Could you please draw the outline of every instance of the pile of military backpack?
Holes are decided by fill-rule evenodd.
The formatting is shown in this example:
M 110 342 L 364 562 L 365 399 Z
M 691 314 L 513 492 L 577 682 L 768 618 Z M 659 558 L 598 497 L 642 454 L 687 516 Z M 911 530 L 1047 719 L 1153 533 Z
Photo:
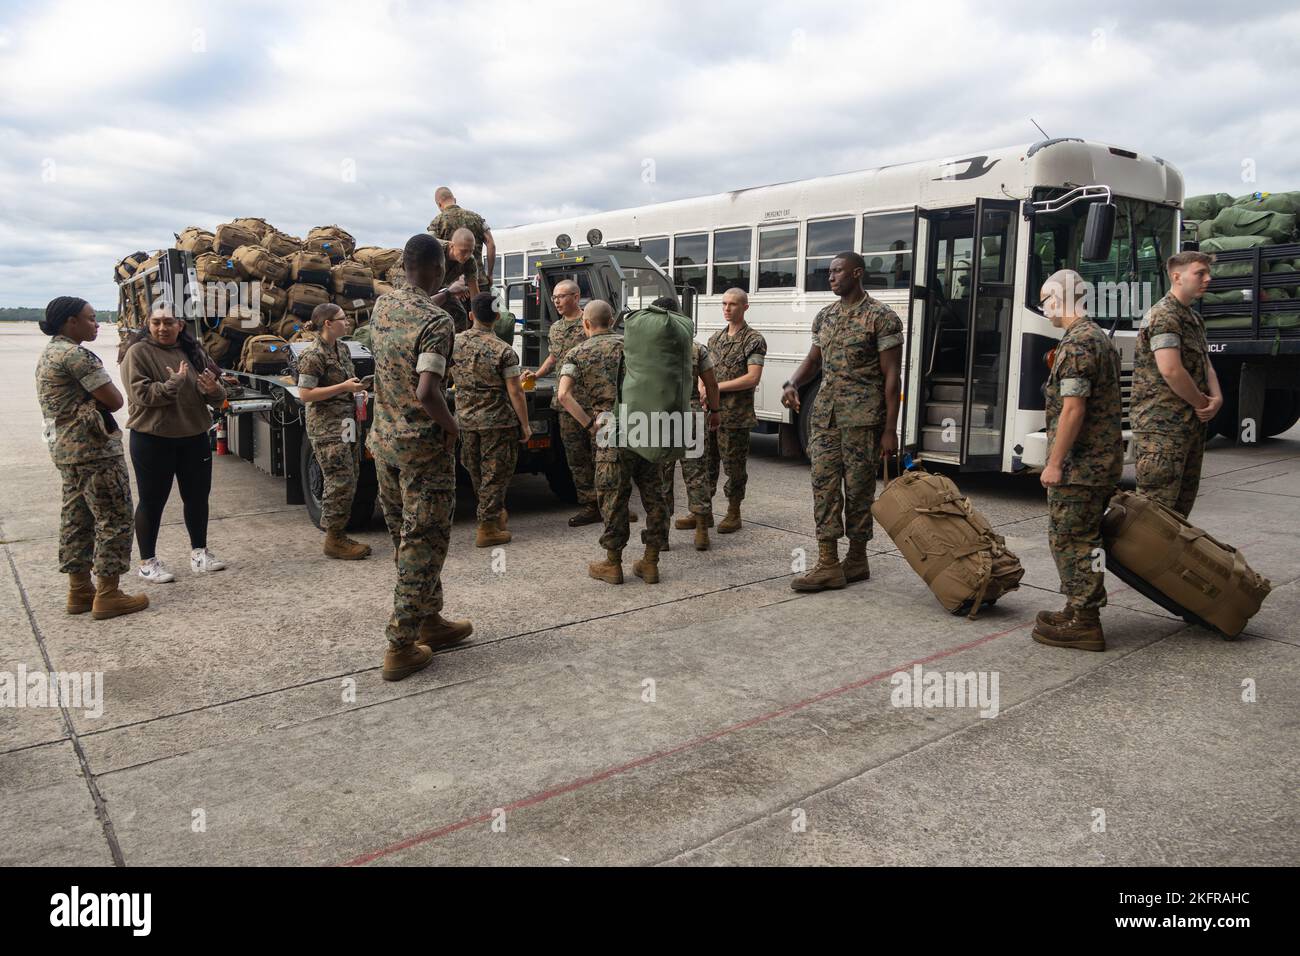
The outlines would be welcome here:
M 358 248 L 352 235 L 337 225 L 311 228 L 305 240 L 284 233 L 260 218 L 240 218 L 220 225 L 212 232 L 193 225 L 176 234 L 175 247 L 193 255 L 198 282 L 203 286 L 201 326 L 205 351 L 221 366 L 245 368 L 252 360 L 249 355 L 277 355 L 269 346 L 311 336 L 304 327 L 317 305 L 333 301 L 353 319 L 355 328 L 366 326 L 376 297 L 393 289 L 402 261 L 401 249 L 368 246 Z M 137 252 L 117 263 L 114 277 L 122 291 L 119 297 L 120 325 L 125 328 L 139 327 L 147 318 L 148 301 L 142 286 L 128 291 L 124 283 L 139 270 L 147 270 L 162 253 Z

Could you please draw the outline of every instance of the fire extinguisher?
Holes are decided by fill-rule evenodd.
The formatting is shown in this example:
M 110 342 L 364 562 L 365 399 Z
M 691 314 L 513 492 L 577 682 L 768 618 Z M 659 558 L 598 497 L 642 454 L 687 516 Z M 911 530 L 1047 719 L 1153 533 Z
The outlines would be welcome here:
M 216 445 L 215 454 L 219 456 L 229 455 L 226 436 L 225 417 L 223 416 L 218 420 L 216 434 Z
M 368 419 L 368 392 L 363 390 L 359 392 L 354 393 L 356 409 L 356 420 L 360 423 L 365 423 Z

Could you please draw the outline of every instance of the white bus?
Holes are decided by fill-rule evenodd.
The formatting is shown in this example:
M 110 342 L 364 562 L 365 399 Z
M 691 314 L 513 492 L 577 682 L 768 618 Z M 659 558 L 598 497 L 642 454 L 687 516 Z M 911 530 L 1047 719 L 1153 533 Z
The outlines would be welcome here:
M 760 430 L 781 431 L 783 453 L 807 446 L 807 416 L 794 415 L 780 404 L 781 386 L 808 351 L 812 318 L 835 297 L 828 290 L 828 267 L 834 254 L 851 249 L 864 255 L 869 293 L 894 308 L 906 326 L 900 444 L 917 459 L 975 470 L 1016 471 L 1042 465 L 1046 454 L 1044 398 L 1048 353 L 1060 335 L 1038 309 L 1040 283 L 1057 268 L 1077 268 L 1089 281 L 1122 284 L 1125 292 L 1098 321 L 1113 332 L 1123 360 L 1126 450 L 1131 448 L 1127 417 L 1136 321 L 1146 306 L 1167 291 L 1161 262 L 1178 249 L 1183 182 L 1180 172 L 1160 158 L 1080 139 L 1057 139 L 948 159 L 891 166 L 496 230 L 498 282 L 528 276 L 564 233 L 579 242 L 595 228 L 607 244 L 634 243 L 678 285 L 695 287 L 699 341 L 724 327 L 720 295 L 733 286 L 747 290 L 751 304 L 747 319 L 768 341 L 767 365 L 756 398 Z M 1115 209 L 1115 228 L 1106 259 L 1084 262 L 1081 257 L 1087 213 L 1093 202 L 1109 198 Z M 808 409 L 818 384 L 811 383 L 802 406 Z

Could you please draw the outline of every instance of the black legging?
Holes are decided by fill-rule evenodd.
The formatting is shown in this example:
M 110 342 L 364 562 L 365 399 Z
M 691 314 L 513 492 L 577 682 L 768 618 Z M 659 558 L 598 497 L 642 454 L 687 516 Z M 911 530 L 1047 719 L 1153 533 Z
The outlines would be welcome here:
M 211 485 L 212 455 L 208 433 L 182 438 L 167 438 L 133 430 L 130 434 L 130 453 L 137 482 L 139 502 L 135 512 L 135 531 L 141 558 L 147 560 L 154 557 L 163 512 L 175 478 L 182 498 L 184 518 L 192 549 L 205 548 L 209 508 L 208 501 Z

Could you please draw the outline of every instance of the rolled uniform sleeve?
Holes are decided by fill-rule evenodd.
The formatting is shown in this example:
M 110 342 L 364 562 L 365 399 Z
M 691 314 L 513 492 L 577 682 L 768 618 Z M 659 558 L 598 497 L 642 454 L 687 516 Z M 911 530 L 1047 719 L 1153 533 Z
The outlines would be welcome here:
M 1153 309 L 1143 321 L 1142 325 L 1147 337 L 1148 344 L 1152 352 L 1162 349 L 1181 347 L 1183 329 L 1180 320 L 1171 309 Z
M 577 371 L 574 363 L 570 361 L 566 361 L 561 368 L 559 374 L 561 378 L 565 377 L 576 378 Z
M 107 372 L 98 356 L 83 347 L 70 349 L 64 361 L 64 369 L 88 392 L 92 392 L 96 389 L 111 382 L 111 378 Z
M 1062 398 L 1072 397 L 1085 398 L 1091 395 L 1093 382 L 1097 375 L 1097 371 L 1094 354 L 1084 348 L 1071 347 L 1059 352 L 1055 361 L 1055 370 L 1059 385 L 1059 393 Z
M 299 360 L 299 366 L 298 387 L 313 389 L 319 387 L 320 378 L 325 374 L 323 358 L 315 350 L 305 353 Z
M 901 346 L 903 342 L 903 329 L 901 321 L 893 310 L 888 310 L 880 320 L 877 329 L 877 335 L 876 346 L 877 352 L 884 352 Z
M 1181 349 L 1181 337 L 1177 334 L 1169 332 L 1154 334 L 1149 336 L 1149 344 L 1152 352 L 1164 349 Z
M 746 366 L 763 366 L 765 363 L 765 358 L 767 347 L 765 340 L 760 336 L 755 336 L 750 346 L 746 358 Z
M 520 376 L 522 370 L 520 360 L 516 352 L 512 348 L 508 348 L 503 351 L 500 361 L 500 373 L 504 379 L 516 378 Z
M 429 322 L 423 328 L 417 341 L 417 355 L 416 370 L 417 374 L 428 372 L 440 377 L 446 376 L 454 344 L 454 335 L 451 321 L 440 318 Z
M 820 332 L 823 318 L 823 313 L 819 311 L 813 321 L 811 329 L 811 344 L 816 347 L 821 348 Z

